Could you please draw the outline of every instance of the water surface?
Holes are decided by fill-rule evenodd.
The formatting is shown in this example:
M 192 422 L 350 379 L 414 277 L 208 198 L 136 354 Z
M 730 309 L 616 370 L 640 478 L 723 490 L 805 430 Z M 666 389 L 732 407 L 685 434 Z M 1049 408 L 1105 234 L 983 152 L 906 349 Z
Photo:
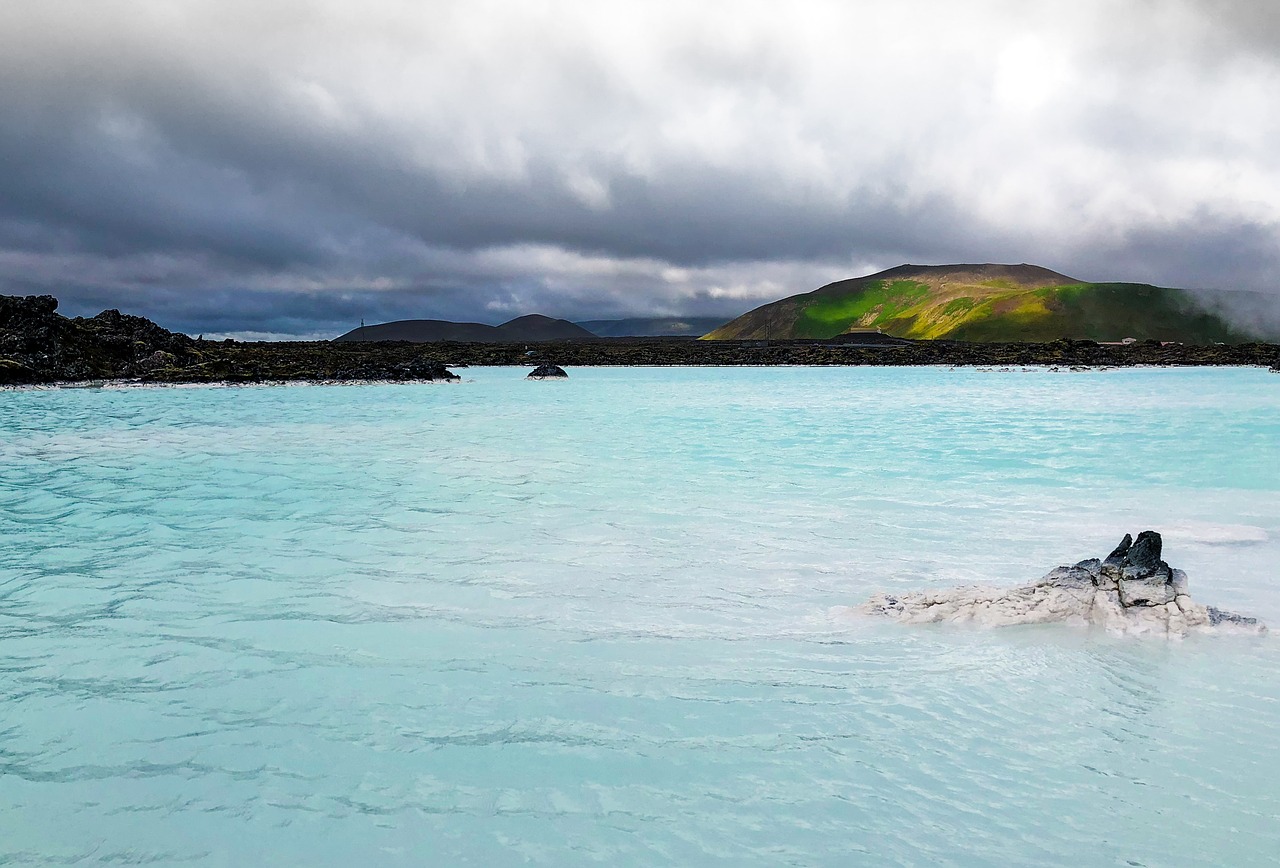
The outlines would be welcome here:
M 1053 627 L 984 632 L 864 623 L 843 611 L 878 589 L 1029 580 L 1056 564 L 1106 553 L 1126 530 L 1159 529 L 1198 600 L 1280 620 L 1280 377 L 1252 369 L 1136 370 L 1079 373 L 874 368 L 574 369 L 568 382 L 524 383 L 522 368 L 466 369 L 464 384 L 6 391 L 0 403 L 0 864 L 427 865 L 1274 864 L 1280 841 L 1280 654 L 1273 639 L 1205 637 L 1171 645 Z

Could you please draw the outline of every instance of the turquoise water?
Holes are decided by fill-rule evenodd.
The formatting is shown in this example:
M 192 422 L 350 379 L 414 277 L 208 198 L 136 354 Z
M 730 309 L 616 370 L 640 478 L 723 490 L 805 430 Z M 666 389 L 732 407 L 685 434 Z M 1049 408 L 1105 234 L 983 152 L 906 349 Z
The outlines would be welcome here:
M 1280 620 L 1280 377 L 1260 370 L 1134 370 L 1079 373 L 918 369 L 574 369 L 568 382 L 524 383 L 522 369 L 466 369 L 464 384 L 0 391 L 0 864 L 271 865 L 1266 865 L 1280 854 L 1280 657 L 1275 638 L 1201 637 L 1174 644 L 1050 627 L 985 632 L 866 623 L 844 610 L 879 589 L 1029 580 L 1057 564 L 1106 553 L 1124 532 L 1156 528 L 1200 601 Z

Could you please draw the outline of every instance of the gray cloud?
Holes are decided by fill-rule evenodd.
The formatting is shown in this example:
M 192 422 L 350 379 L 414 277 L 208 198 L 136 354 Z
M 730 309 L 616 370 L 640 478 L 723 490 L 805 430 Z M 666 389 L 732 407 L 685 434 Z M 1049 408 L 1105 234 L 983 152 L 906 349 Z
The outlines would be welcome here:
M 891 9 L 839 2 L 666 4 L 371 3 L 117 0 L 85 4 L 50 0 L 0 9 L 0 165 L 0 291 L 53 291 L 72 312 L 107 304 L 137 310 L 189 331 L 307 334 L 344 330 L 354 320 L 437 315 L 494 322 L 530 310 L 578 318 L 651 313 L 726 315 L 833 279 L 907 261 L 1033 261 L 1082 277 L 1273 291 L 1280 227 L 1280 114 L 1272 105 L 1280 67 L 1260 46 L 1279 32 L 1275 15 L 1238 0 L 1133 4 L 902 3 Z
M 1201 32 L 1208 41 L 1215 43 L 1228 52 L 1247 50 L 1261 51 L 1268 59 L 1273 58 L 1275 49 L 1280 46 L 1280 8 L 1273 4 L 1251 0 L 1187 0 L 1184 14 L 1203 28 Z

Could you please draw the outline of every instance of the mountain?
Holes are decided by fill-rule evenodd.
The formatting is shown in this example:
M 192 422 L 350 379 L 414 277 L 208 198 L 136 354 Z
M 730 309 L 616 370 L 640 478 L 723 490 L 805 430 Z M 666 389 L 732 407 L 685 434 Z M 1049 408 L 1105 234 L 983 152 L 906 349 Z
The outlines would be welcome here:
M 706 335 L 703 340 L 825 338 L 874 328 L 898 337 L 989 342 L 1012 341 L 1049 341 L 1065 338 L 1117 341 L 1127 337 L 1191 343 L 1242 342 L 1251 338 L 1200 305 L 1190 291 L 1127 283 L 1088 283 L 1033 265 L 965 264 L 934 266 L 904 265 L 867 276 L 840 281 L 756 308 Z
M 333 341 L 405 341 L 417 343 L 427 343 L 440 341 L 490 343 L 583 340 L 594 340 L 597 336 L 569 321 L 533 314 L 519 317 L 496 327 L 479 323 L 462 323 L 440 320 L 405 320 L 360 327 L 338 337 Z
M 697 317 L 669 318 L 632 318 L 612 320 L 596 320 L 580 322 L 576 324 L 601 337 L 641 337 L 674 336 L 699 337 L 725 324 L 726 320 L 721 317 Z
M 510 341 L 551 341 L 574 340 L 591 340 L 597 338 L 593 333 L 571 322 L 561 319 L 555 319 L 537 314 L 529 314 L 509 321 L 496 328 L 504 336 L 499 340 Z
M 481 342 L 498 340 L 495 327 L 478 323 L 461 323 L 439 320 L 405 320 L 359 327 L 332 340 L 337 341 L 395 341 L 428 342 L 440 341 Z

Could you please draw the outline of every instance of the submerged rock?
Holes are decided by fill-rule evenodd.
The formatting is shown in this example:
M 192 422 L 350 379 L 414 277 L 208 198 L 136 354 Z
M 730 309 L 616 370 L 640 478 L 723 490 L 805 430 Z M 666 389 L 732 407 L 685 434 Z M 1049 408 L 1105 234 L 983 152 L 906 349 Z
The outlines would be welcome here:
M 527 375 L 526 379 L 534 379 L 538 380 L 554 378 L 567 378 L 567 374 L 563 368 L 553 364 L 541 364 Z
M 1096 624 L 1114 633 L 1184 636 L 1191 632 L 1230 630 L 1262 634 L 1268 629 L 1256 619 L 1198 604 L 1188 595 L 1186 574 L 1161 560 L 1162 539 L 1156 531 L 1143 531 L 1135 542 L 1129 534 L 1105 560 L 1089 559 L 1072 566 L 1058 566 L 1037 582 L 1012 588 L 970 586 L 902 594 L 878 594 L 858 608 L 865 614 L 889 617 L 904 623 L 972 623 L 987 627 L 1062 622 L 1080 625 Z

